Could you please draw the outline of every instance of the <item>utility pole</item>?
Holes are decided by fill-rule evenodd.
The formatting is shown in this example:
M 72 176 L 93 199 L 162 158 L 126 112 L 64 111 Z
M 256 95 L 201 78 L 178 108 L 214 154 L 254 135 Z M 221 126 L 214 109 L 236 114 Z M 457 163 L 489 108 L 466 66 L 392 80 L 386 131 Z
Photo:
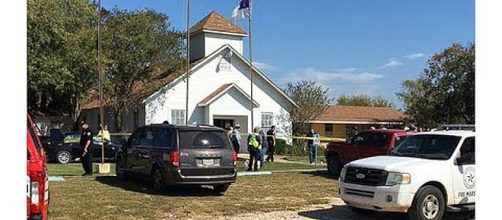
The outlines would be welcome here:
M 185 116 L 185 125 L 188 125 L 188 121 L 189 101 L 189 83 L 190 63 L 190 30 L 189 32 L 190 24 L 190 0 L 186 0 L 186 15 L 186 36 L 187 40 L 186 59 L 186 97 Z

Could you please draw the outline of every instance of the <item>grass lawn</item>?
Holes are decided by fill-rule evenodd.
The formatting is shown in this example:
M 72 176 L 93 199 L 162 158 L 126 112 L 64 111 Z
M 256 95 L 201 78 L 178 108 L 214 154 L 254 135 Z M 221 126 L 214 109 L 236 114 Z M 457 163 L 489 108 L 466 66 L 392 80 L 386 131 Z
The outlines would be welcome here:
M 283 158 L 285 159 L 284 160 L 292 161 L 303 162 L 308 163 L 309 161 L 309 156 L 287 156 Z M 325 155 L 319 156 L 318 154 L 317 159 L 318 163 L 321 162 L 324 164 L 326 164 L 326 160 L 324 156 Z
M 81 177 L 82 169 L 79 163 L 69 164 L 49 164 L 49 175 L 66 175 L 64 182 L 54 181 L 50 183 L 51 196 L 49 218 L 54 219 L 161 219 L 184 218 L 209 218 L 217 216 L 230 216 L 252 212 L 264 212 L 280 210 L 292 210 L 312 204 L 326 204 L 330 198 L 338 196 L 338 187 L 337 180 L 331 178 L 324 172 L 299 172 L 275 173 L 271 175 L 238 177 L 236 183 L 232 185 L 224 195 L 217 195 L 210 189 L 195 187 L 175 187 L 162 194 L 157 194 L 152 191 L 148 182 L 134 179 L 121 181 L 114 176 L 106 175 L 98 175 L 91 177 Z M 291 169 L 302 168 L 301 164 L 270 163 L 268 168 Z M 314 168 L 308 165 L 303 167 Z
M 84 172 L 81 164 L 79 163 L 58 164 L 54 163 L 48 163 L 48 171 L 50 176 L 80 176 Z M 326 167 L 322 165 L 312 166 L 307 164 L 289 163 L 280 163 L 276 162 L 274 163 L 265 163 L 265 167 L 261 170 L 265 171 L 284 170 L 309 169 L 321 169 Z M 240 158 L 237 165 L 238 171 L 244 171 L 244 160 Z M 102 174 L 105 175 L 115 175 L 115 163 L 110 163 L 111 165 L 110 169 L 111 173 L 109 174 Z M 97 172 L 97 169 L 94 169 L 94 172 Z M 93 164 L 99 164 L 98 162 Z

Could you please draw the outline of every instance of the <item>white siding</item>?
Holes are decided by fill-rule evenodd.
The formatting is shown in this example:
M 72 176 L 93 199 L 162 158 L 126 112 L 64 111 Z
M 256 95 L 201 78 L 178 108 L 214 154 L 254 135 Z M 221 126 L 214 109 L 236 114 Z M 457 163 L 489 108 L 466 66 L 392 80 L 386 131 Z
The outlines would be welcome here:
M 234 83 L 242 89 L 245 93 L 250 94 L 250 90 L 249 67 L 235 55 L 232 58 L 232 62 L 231 71 L 217 71 L 217 67 L 222 55 L 227 53 L 229 50 L 223 50 L 220 56 L 215 56 L 197 69 L 193 70 L 190 79 L 189 110 L 187 115 L 189 116 L 189 123 L 199 123 L 212 124 L 212 115 L 236 115 L 249 116 L 249 100 L 236 100 L 236 97 L 242 97 L 231 92 L 222 96 L 216 101 L 210 105 L 208 109 L 197 107 L 197 104 L 208 95 L 224 84 L 230 83 Z M 146 100 L 145 106 L 146 110 L 146 124 L 153 123 L 159 123 L 165 120 L 170 120 L 170 109 L 185 109 L 185 101 L 186 83 L 180 80 L 174 82 L 163 91 Z M 282 113 L 288 116 L 288 112 L 292 104 L 275 89 L 262 78 L 255 74 L 253 78 L 253 96 L 260 106 L 254 109 L 254 126 L 261 126 L 261 112 L 272 112 L 274 115 L 274 119 L 278 118 Z M 288 122 L 282 122 L 274 120 L 280 133 L 290 134 L 292 125 Z M 246 130 L 252 130 L 249 123 Z
M 204 33 L 205 37 L 204 38 L 205 42 L 204 43 L 205 52 L 205 56 L 207 56 L 221 47 L 226 44 L 228 44 L 234 48 L 235 50 L 241 54 L 243 53 L 243 44 L 242 37 L 240 36 L 228 35 L 212 33 Z

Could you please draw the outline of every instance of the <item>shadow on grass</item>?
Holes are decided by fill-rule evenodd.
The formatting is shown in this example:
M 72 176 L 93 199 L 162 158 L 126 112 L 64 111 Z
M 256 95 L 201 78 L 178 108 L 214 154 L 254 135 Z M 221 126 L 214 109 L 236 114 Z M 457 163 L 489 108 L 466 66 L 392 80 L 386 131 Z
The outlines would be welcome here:
M 330 179 L 338 180 L 338 176 L 333 176 L 329 174 L 327 170 L 316 170 L 316 171 L 300 172 L 303 174 L 307 174 L 319 177 L 322 177 Z
M 126 190 L 140 193 L 144 193 L 152 195 L 159 195 L 178 196 L 182 197 L 195 196 L 199 197 L 204 196 L 219 196 L 224 195 L 214 191 L 211 187 L 192 186 L 190 185 L 174 186 L 168 186 L 164 192 L 155 192 L 151 187 L 151 183 L 147 181 L 139 179 L 127 178 L 123 180 L 119 179 L 115 176 L 96 176 L 96 181 L 108 185 L 112 187 L 117 187 Z
M 404 213 L 395 213 L 383 212 L 367 211 L 363 210 L 357 211 L 345 205 L 334 205 L 330 208 L 307 211 L 298 212 L 298 215 L 312 219 L 323 220 L 328 220 L 332 219 L 341 220 L 347 219 L 370 220 L 396 220 L 407 219 L 407 215 Z M 446 213 L 443 217 L 444 220 L 470 219 L 474 219 L 474 212 L 459 212 L 457 213 Z

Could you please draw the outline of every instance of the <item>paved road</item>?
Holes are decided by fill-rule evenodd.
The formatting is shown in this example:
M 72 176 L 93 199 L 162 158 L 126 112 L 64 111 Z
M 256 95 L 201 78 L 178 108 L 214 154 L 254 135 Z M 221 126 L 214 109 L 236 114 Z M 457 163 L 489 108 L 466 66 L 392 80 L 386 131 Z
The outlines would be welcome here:
M 242 219 L 246 220 L 257 219 L 269 220 L 276 219 L 305 219 L 328 220 L 398 220 L 405 219 L 407 215 L 396 213 L 383 213 L 373 212 L 357 213 L 353 211 L 348 207 L 338 198 L 333 198 L 331 204 L 312 206 L 304 209 L 293 211 L 279 211 L 264 213 L 252 213 L 221 219 Z M 474 212 L 464 212 L 462 213 L 447 213 L 443 219 L 448 220 L 474 219 Z

